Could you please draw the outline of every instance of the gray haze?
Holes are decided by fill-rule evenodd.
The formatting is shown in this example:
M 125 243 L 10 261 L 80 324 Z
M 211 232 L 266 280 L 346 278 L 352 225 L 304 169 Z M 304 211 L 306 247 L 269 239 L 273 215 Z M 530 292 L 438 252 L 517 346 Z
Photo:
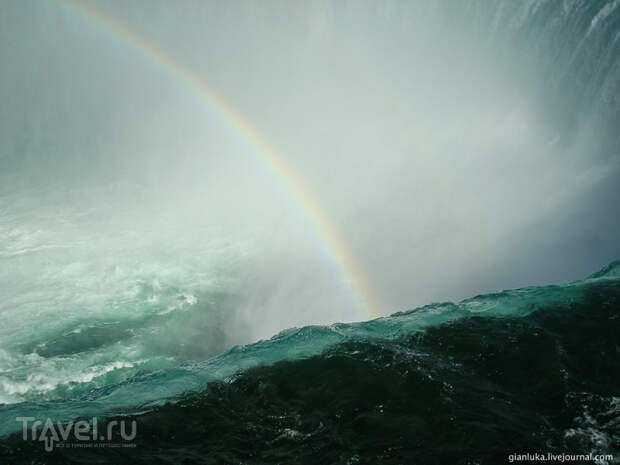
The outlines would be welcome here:
M 613 1 L 592 8 L 579 1 L 434 2 L 146 1 L 95 1 L 95 7 L 118 19 L 199 75 L 270 142 L 314 194 L 379 295 L 384 315 L 433 301 L 450 300 L 506 288 L 564 282 L 586 276 L 620 255 L 618 124 L 619 43 L 617 25 L 620 8 Z M 210 313 L 225 312 L 230 342 L 245 342 L 293 325 L 362 319 L 321 242 L 277 179 L 265 170 L 230 128 L 186 86 L 148 58 L 53 0 L 0 1 L 0 167 L 2 220 L 0 290 L 8 296 L 0 312 L 14 312 L 31 292 L 43 312 L 87 312 L 114 302 L 135 282 L 152 289 L 184 289 L 187 302 L 217 293 L 228 296 L 207 308 Z

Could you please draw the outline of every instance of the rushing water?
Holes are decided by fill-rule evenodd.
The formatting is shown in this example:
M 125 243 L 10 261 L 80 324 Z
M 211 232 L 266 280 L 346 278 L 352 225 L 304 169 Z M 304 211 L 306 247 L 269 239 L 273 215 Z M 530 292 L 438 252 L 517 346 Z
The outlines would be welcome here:
M 91 391 L 83 397 L 69 401 L 2 407 L 3 433 L 17 428 L 15 416 L 65 418 L 124 406 L 125 415 L 134 411 L 139 433 L 136 449 L 114 451 L 114 463 L 149 461 L 186 460 L 192 463 L 261 463 L 294 460 L 313 464 L 317 456 L 332 463 L 400 463 L 404 460 L 464 463 L 494 463 L 506 461 L 509 453 L 608 454 L 617 457 L 620 452 L 619 407 L 620 387 L 620 262 L 616 262 L 590 278 L 563 286 L 532 287 L 477 297 L 457 303 L 436 304 L 362 323 L 307 327 L 285 331 L 265 341 L 233 349 L 206 362 L 134 376 L 126 382 Z M 41 458 L 46 463 L 85 462 L 98 461 L 103 450 L 43 452 L 42 443 L 22 441 L 20 432 L 6 439 L 0 449 L 9 462 Z M 159 407 L 152 397 L 165 397 L 170 401 Z

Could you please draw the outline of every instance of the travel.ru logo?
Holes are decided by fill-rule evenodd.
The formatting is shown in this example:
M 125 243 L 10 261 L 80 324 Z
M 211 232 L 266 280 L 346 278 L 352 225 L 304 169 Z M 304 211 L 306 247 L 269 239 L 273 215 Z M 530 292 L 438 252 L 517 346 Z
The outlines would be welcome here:
M 16 421 L 22 423 L 22 436 L 24 440 L 42 441 L 47 452 L 51 451 L 55 448 L 84 448 L 107 447 L 136 447 L 132 442 L 137 434 L 137 425 L 135 420 L 131 421 L 129 433 L 128 422 L 124 420 L 118 421 L 112 420 L 103 425 L 103 431 L 99 431 L 99 425 L 97 417 L 93 417 L 89 420 L 70 421 L 65 423 L 58 421 L 55 424 L 51 418 L 47 418 L 46 421 L 38 420 L 34 417 L 16 417 Z M 120 441 L 114 443 L 115 439 Z

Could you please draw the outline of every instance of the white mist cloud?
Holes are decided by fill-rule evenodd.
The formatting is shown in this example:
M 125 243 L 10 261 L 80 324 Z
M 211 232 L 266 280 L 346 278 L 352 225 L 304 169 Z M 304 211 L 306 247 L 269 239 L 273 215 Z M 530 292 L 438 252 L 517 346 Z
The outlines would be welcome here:
M 575 132 L 543 97 L 548 71 L 538 66 L 546 51 L 531 58 L 520 42 L 486 25 L 469 9 L 451 11 L 447 4 L 336 2 L 105 2 L 92 3 L 191 69 L 244 116 L 269 141 L 313 193 L 384 303 L 378 312 L 386 314 L 436 300 L 461 298 L 478 292 L 581 277 L 615 257 L 619 250 L 612 202 L 619 194 L 611 185 L 618 177 L 618 164 L 598 155 L 597 140 L 586 121 Z M 52 2 L 7 2 L 2 5 L 0 51 L 4 64 L 0 73 L 1 120 L 0 165 L 13 193 L 35 187 L 42 198 L 59 191 L 57 204 L 29 202 L 35 218 L 60 208 L 74 213 L 66 227 L 35 221 L 21 225 L 70 243 L 83 237 L 99 241 L 89 257 L 67 253 L 47 265 L 108 261 L 139 269 L 145 263 L 182 270 L 185 276 L 203 272 L 233 287 L 238 299 L 226 304 L 232 341 L 262 337 L 292 325 L 359 319 L 361 315 L 328 251 L 284 185 L 200 97 L 176 77 L 113 35 Z M 216 230 L 237 252 L 209 257 L 202 253 Z M 33 288 L 41 284 L 33 266 L 23 275 Z M 107 216 L 91 222 L 87 211 Z M 589 244 L 587 253 L 574 253 L 584 242 Z M 18 226 L 4 222 L 6 232 Z M 0 286 L 11 284 L 8 273 Z

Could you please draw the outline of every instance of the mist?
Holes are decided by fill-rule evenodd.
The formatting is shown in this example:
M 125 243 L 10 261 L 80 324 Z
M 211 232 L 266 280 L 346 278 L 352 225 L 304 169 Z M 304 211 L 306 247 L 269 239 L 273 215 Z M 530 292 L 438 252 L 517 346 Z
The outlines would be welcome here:
M 619 43 L 607 26 L 619 15 L 616 7 L 592 11 L 585 24 L 545 25 L 545 10 L 558 12 L 562 2 L 509 4 L 482 2 L 326 2 L 245 1 L 229 2 L 100 1 L 81 4 L 121 23 L 189 69 L 256 128 L 304 184 L 348 248 L 380 302 L 373 316 L 384 316 L 419 305 L 534 284 L 561 283 L 586 276 L 620 255 L 618 124 Z M 80 14 L 70 2 L 50 1 L 4 1 L 0 6 L 0 208 L 1 312 L 6 335 L 24 326 L 35 313 L 43 331 L 82 325 L 85 319 L 106 323 L 128 318 L 137 327 L 153 327 L 139 319 L 187 312 L 148 334 L 144 343 L 164 357 L 171 347 L 184 358 L 195 359 L 296 326 L 366 319 L 311 221 L 288 190 L 216 112 L 169 71 L 114 34 Z M 582 51 L 591 42 L 605 66 L 584 62 Z M 587 8 L 583 2 L 564 2 L 574 8 Z

